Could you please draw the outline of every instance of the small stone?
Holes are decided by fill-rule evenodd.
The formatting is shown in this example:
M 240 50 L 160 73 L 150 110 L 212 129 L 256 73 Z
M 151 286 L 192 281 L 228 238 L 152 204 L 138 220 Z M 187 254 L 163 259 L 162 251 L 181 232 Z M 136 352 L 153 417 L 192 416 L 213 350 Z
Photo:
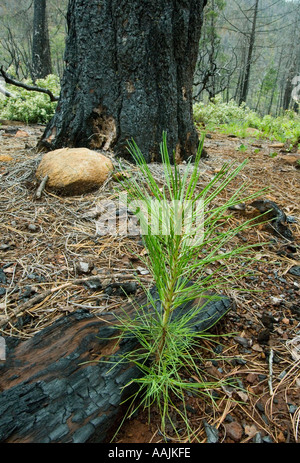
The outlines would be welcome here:
M 236 364 L 241 365 L 246 365 L 247 363 L 247 361 L 245 359 L 241 358 L 236 358 Z
M 257 375 L 253 373 L 249 373 L 246 378 L 246 381 L 251 384 L 252 384 L 256 381 L 257 377 Z
M 271 437 L 269 436 L 264 436 L 262 439 L 263 442 L 266 443 L 273 443 L 273 441 Z
M 230 422 L 232 423 L 226 423 L 224 424 L 228 437 L 229 437 L 236 442 L 238 442 L 241 440 L 243 433 L 243 429 L 241 425 L 237 422 L 235 421 Z
M 256 426 L 254 425 L 245 425 L 244 431 L 246 435 L 250 438 L 253 438 L 257 433 L 258 432 Z
M 296 276 L 300 276 L 300 266 L 298 265 L 296 266 L 294 266 L 289 269 L 288 273 L 289 273 Z
M 283 318 L 282 321 L 282 323 L 286 324 L 284 325 L 289 325 L 290 324 L 290 320 L 287 318 Z
M 239 336 L 235 336 L 237 337 L 234 337 L 234 340 L 241 345 L 246 348 L 250 347 L 251 343 L 250 340 L 244 337 Z
M 220 344 L 216 346 L 213 350 L 214 352 L 218 354 L 222 353 L 223 349 L 223 346 Z
M 102 285 L 99 278 L 94 280 L 86 281 L 84 282 L 84 286 L 85 286 L 89 289 L 95 291 L 102 289 Z
M 228 208 L 229 210 L 244 211 L 245 211 L 246 207 L 245 203 L 239 203 L 239 204 L 231 206 Z
M 137 266 L 137 269 L 141 275 L 146 275 L 150 273 L 149 270 L 139 266 L 138 268 Z
M 254 344 L 252 347 L 252 351 L 253 350 L 256 352 L 263 352 L 263 351 L 262 347 L 258 344 Z
M 38 231 L 38 227 L 34 224 L 30 223 L 27 227 L 29 231 L 33 232 L 37 232 Z
M 209 425 L 206 420 L 203 420 L 203 422 L 207 438 L 207 443 L 216 443 L 218 442 L 219 434 L 218 429 L 213 426 Z
M 297 410 L 298 407 L 296 405 L 292 404 L 288 404 L 289 406 L 289 412 L 290 414 L 294 414 Z
M 24 137 L 28 137 L 29 136 L 28 132 L 27 132 L 23 130 L 18 130 L 15 135 L 15 137 L 20 138 Z
M 251 440 L 255 443 L 263 443 L 262 437 L 260 433 L 259 432 L 254 436 L 255 437 Z
M 264 414 L 262 414 L 261 417 L 266 424 L 269 425 L 269 421 L 266 415 Z
M 91 263 L 89 262 L 87 262 L 81 261 L 77 263 L 77 267 L 76 267 L 78 272 L 80 273 L 84 273 L 85 274 L 90 273 L 93 267 Z

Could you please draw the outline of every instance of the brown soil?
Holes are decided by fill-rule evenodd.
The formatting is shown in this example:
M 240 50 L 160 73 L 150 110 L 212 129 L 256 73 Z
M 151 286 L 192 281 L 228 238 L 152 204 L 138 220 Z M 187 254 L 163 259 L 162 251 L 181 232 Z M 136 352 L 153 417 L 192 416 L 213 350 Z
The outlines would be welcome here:
M 290 219 L 287 225 L 294 237 L 293 242 L 277 236 L 269 226 L 259 224 L 238 238 L 241 243 L 262 243 L 255 251 L 257 259 L 250 268 L 253 274 L 244 278 L 239 284 L 228 287 L 225 292 L 236 301 L 236 308 L 217 324 L 213 332 L 219 335 L 220 346 L 206 339 L 202 354 L 205 379 L 235 379 L 235 386 L 213 390 L 214 403 L 209 399 L 187 395 L 186 402 L 193 435 L 189 438 L 178 416 L 172 417 L 177 421 L 179 437 L 167 426 L 168 442 L 207 442 L 206 423 L 218 432 L 218 442 L 252 442 L 259 438 L 265 441 L 292 443 L 299 441 L 300 401 L 300 379 L 299 375 L 300 353 L 300 278 L 289 271 L 300 264 L 299 240 L 300 236 L 300 170 L 284 161 L 291 155 L 280 148 L 273 148 L 268 140 L 240 139 L 213 132 L 204 142 L 209 157 L 201 162 L 203 184 L 210 180 L 225 162 L 241 161 L 249 157 L 249 162 L 223 195 L 223 199 L 243 183 L 250 181 L 250 192 L 268 187 L 262 197 L 276 203 Z M 116 290 L 110 292 L 71 283 L 79 276 L 78 262 L 83 261 L 91 264 L 88 276 L 99 275 L 104 288 L 115 282 L 133 281 L 133 269 L 145 285 L 152 285 L 151 277 L 141 269 L 143 264 L 128 251 L 128 243 L 140 256 L 145 253 L 139 239 L 119 237 L 96 237 L 94 220 L 84 217 L 92 211 L 100 199 L 115 197 L 113 177 L 99 191 L 78 197 L 61 197 L 46 189 L 40 200 L 35 199 L 36 183 L 34 173 L 41 156 L 34 149 L 44 127 L 8 123 L 0 127 L 1 225 L 0 252 L 0 335 L 26 339 L 66 313 L 85 307 L 97 314 L 107 310 L 118 309 L 124 302 L 125 297 Z M 154 407 L 148 423 L 148 411 L 139 410 L 131 419 L 126 419 L 114 441 L 128 443 L 163 442 L 158 415 Z M 258 213 L 247 204 L 245 211 L 234 211 L 232 220 L 238 223 Z M 49 290 L 48 295 L 37 304 L 27 304 L 34 296 Z M 153 165 L 154 174 L 159 178 L 161 166 Z M 134 175 L 135 167 L 128 165 L 129 175 Z M 247 147 L 246 152 L 236 149 L 242 144 Z M 113 154 L 106 153 L 114 161 Z M 281 156 L 272 156 L 275 151 Z

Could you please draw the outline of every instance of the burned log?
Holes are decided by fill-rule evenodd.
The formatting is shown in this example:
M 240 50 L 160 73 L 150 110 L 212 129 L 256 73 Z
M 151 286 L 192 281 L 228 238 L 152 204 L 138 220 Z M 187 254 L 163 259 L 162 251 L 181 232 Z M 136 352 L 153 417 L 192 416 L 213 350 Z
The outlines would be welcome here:
M 61 318 L 29 339 L 24 341 L 6 338 L 6 361 L 0 363 L 0 443 L 64 443 L 109 442 L 120 423 L 127 408 L 123 402 L 134 392 L 134 384 L 124 388 L 132 378 L 142 375 L 135 365 L 127 363 L 117 363 L 121 355 L 125 354 L 137 346 L 137 341 L 133 338 L 118 343 L 114 314 L 107 313 L 101 317 L 92 314 L 85 310 L 80 310 Z M 228 297 L 212 298 L 195 317 L 192 329 L 199 331 L 207 330 L 234 306 Z M 176 310 L 176 317 L 200 302 L 195 300 Z M 144 305 L 146 301 L 144 296 L 137 302 Z M 128 305 L 128 313 L 133 313 L 133 307 Z M 154 288 L 152 295 L 157 295 Z
M 266 220 L 270 220 L 268 224 L 271 231 L 278 236 L 286 239 L 290 241 L 294 240 L 293 234 L 288 225 L 289 220 L 285 213 L 281 209 L 276 203 L 267 199 L 266 200 L 262 199 L 263 200 L 256 200 L 249 205 L 254 207 L 258 210 L 263 214 L 267 215 L 263 218 Z

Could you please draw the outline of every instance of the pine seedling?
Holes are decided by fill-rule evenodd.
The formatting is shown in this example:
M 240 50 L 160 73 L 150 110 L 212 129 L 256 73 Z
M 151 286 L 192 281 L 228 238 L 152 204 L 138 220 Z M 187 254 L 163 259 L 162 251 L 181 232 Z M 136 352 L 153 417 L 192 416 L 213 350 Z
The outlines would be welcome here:
M 137 165 L 139 174 L 137 178 L 128 178 L 125 174 L 121 185 L 126 191 L 130 200 L 129 208 L 139 217 L 143 243 L 148 252 L 143 259 L 152 276 L 156 291 L 146 289 L 147 303 L 144 307 L 136 306 L 136 315 L 133 319 L 125 314 L 118 317 L 122 337 L 135 337 L 138 341 L 136 350 L 126 354 L 122 360 L 134 362 L 143 373 L 139 378 L 132 379 L 138 386 L 139 406 L 150 408 L 154 403 L 160 412 L 162 432 L 166 431 L 166 422 L 173 422 L 169 410 L 173 410 L 184 419 L 186 429 L 190 430 L 185 410 L 185 395 L 187 391 L 197 391 L 208 397 L 214 385 L 205 381 L 200 368 L 199 346 L 203 338 L 214 336 L 206 332 L 198 332 L 192 329 L 198 314 L 212 298 L 217 298 L 220 291 L 228 286 L 228 282 L 245 274 L 233 269 L 230 275 L 225 273 L 221 263 L 218 270 L 207 273 L 207 268 L 212 264 L 216 265 L 220 262 L 231 261 L 242 255 L 243 265 L 250 259 L 253 245 L 248 245 L 226 248 L 236 235 L 254 225 L 254 219 L 246 220 L 237 226 L 230 225 L 230 217 L 228 209 L 259 196 L 261 192 L 244 196 L 247 186 L 243 183 L 239 187 L 223 205 L 216 201 L 218 197 L 236 177 L 241 172 L 247 161 L 235 167 L 227 163 L 205 187 L 200 187 L 201 170 L 200 165 L 204 137 L 200 143 L 195 159 L 189 161 L 183 170 L 175 163 L 171 162 L 167 146 L 167 137 L 164 132 L 161 147 L 162 164 L 164 173 L 164 185 L 162 189 L 152 174 L 150 166 L 146 163 L 143 155 L 133 140 L 129 145 L 129 150 Z M 190 301 L 201 300 L 198 305 L 192 304 L 190 309 L 184 310 Z M 178 399 L 182 405 L 180 409 L 176 405 Z M 191 377 L 198 379 L 190 382 Z

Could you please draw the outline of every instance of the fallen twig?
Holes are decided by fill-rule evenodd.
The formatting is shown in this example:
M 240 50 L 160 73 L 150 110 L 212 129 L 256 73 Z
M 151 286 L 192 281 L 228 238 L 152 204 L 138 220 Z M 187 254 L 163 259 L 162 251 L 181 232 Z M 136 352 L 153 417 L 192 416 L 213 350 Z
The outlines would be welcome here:
M 268 382 L 270 395 L 272 396 L 273 394 L 272 380 L 273 378 L 273 349 L 270 349 L 269 362 L 269 378 Z
M 47 174 L 42 180 L 36 192 L 36 196 L 35 194 L 36 199 L 40 199 L 43 191 L 49 178 L 49 177 Z
M 0 67 L 0 72 L 6 83 L 12 85 L 22 88 L 23 88 L 29 91 L 34 91 L 43 93 L 47 94 L 50 98 L 51 101 L 54 102 L 58 101 L 59 97 L 55 96 L 49 89 L 45 89 L 34 85 L 29 85 L 18 81 L 9 76 L 4 70 L 2 65 L 1 69 Z M 13 96 L 11 95 L 6 95 L 9 96 Z

